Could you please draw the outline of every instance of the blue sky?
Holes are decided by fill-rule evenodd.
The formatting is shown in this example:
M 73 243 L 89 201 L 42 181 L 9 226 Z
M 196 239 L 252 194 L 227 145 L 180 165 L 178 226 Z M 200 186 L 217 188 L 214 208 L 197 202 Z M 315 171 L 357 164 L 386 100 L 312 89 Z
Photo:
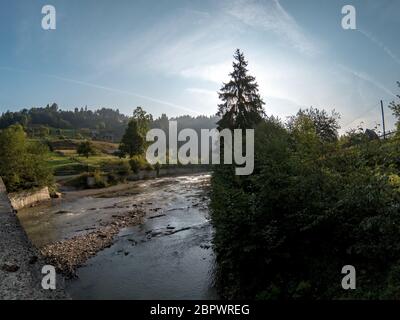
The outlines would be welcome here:
M 135 106 L 141 105 L 155 116 L 165 113 L 170 116 L 185 114 L 215 114 L 218 102 L 217 91 L 231 70 L 232 56 L 236 48 L 243 50 L 249 62 L 249 70 L 257 79 L 268 112 L 284 119 L 302 107 L 312 106 L 340 112 L 343 131 L 363 121 L 368 128 L 380 122 L 379 102 L 382 98 L 386 106 L 400 91 L 395 83 L 400 79 L 400 44 L 398 40 L 400 1 L 392 0 L 337 1 L 333 0 L 203 0 L 199 1 L 149 0 L 144 1 L 122 0 L 109 1 L 89 0 L 50 0 L 46 1 L 2 0 L 0 14 L 0 111 L 22 109 L 57 102 L 62 109 L 71 109 L 86 105 L 90 108 L 105 107 L 119 108 L 122 113 L 131 114 Z M 57 9 L 57 30 L 46 31 L 41 28 L 41 7 L 48 3 Z M 355 5 L 357 16 L 357 30 L 344 30 L 341 26 L 341 8 L 347 4 Z M 388 109 L 385 116 L 390 129 L 394 120 Z

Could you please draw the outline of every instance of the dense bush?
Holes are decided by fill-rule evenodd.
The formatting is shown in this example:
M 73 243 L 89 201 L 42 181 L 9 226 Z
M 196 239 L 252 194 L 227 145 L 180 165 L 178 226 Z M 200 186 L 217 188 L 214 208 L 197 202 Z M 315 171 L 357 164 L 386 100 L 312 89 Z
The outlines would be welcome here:
M 129 164 L 133 173 L 138 173 L 139 171 L 140 170 L 145 168 L 147 163 L 145 158 L 142 156 L 134 156 L 129 160 Z
M 231 166 L 217 166 L 212 179 L 212 216 L 216 232 L 214 241 L 218 263 L 218 280 L 224 296 L 230 298 L 294 299 L 303 298 L 400 298 L 400 250 L 399 141 L 369 141 L 353 146 L 343 146 L 342 142 L 325 142 L 320 139 L 312 121 L 289 130 L 275 121 L 265 121 L 256 128 L 255 155 L 255 170 L 253 175 L 246 177 L 235 176 Z M 357 290 L 344 291 L 341 287 L 341 267 L 349 264 L 355 266 L 357 273 Z

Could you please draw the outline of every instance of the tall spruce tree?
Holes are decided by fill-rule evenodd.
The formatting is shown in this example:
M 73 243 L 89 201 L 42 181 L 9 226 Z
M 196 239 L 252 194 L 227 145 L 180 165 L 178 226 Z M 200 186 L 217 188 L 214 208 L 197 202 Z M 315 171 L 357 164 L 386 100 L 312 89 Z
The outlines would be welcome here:
M 264 115 L 263 105 L 265 104 L 259 94 L 258 87 L 254 77 L 248 74 L 248 63 L 245 59 L 244 55 L 238 48 L 234 54 L 233 71 L 229 74 L 231 79 L 228 83 L 224 83 L 219 93 L 219 97 L 222 101 L 222 103 L 218 105 L 218 110 L 217 115 L 222 117 L 218 124 L 219 129 L 229 128 L 230 129 L 239 129 L 254 128 L 256 124 L 260 122 Z

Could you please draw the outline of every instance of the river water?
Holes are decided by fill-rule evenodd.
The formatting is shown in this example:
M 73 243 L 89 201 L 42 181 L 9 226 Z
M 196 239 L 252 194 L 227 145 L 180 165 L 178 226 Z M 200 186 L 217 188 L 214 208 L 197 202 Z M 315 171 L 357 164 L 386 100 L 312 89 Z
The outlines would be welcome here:
M 213 274 L 215 259 L 211 244 L 213 233 L 208 210 L 208 192 L 210 176 L 206 174 L 164 178 L 130 183 L 125 189 L 91 195 L 68 197 L 62 200 L 53 200 L 52 203 L 22 210 L 17 215 L 32 241 L 38 247 L 82 233 L 89 232 L 98 226 L 112 220 L 112 216 L 131 210 L 135 207 L 143 208 L 147 213 L 143 223 L 137 226 L 122 229 L 116 238 L 114 244 L 90 259 L 77 272 L 77 278 L 67 282 L 67 290 L 73 299 L 218 299 L 213 284 Z

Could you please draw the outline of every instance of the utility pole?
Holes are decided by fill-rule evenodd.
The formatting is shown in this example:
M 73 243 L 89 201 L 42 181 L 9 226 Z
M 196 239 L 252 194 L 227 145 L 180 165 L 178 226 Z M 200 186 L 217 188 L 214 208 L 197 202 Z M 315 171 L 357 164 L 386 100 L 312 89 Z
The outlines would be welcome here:
M 384 115 L 383 102 L 384 101 L 380 100 L 381 106 L 382 119 L 383 131 L 383 136 L 385 140 L 386 138 L 385 123 Z

